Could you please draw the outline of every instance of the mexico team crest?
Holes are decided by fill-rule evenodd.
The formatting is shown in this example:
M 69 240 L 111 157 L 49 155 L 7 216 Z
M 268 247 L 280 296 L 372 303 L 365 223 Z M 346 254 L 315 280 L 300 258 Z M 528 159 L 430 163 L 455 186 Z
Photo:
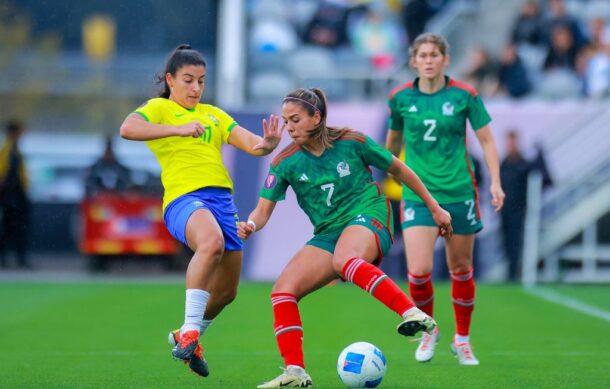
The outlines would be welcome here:
M 442 112 L 444 116 L 453 116 L 454 112 L 454 106 L 450 103 L 452 102 L 445 102 L 442 106 Z
M 264 186 L 266 189 L 270 189 L 274 187 L 276 185 L 277 181 L 276 176 L 273 174 L 268 174 L 267 178 L 266 178 Z
M 351 174 L 350 172 L 348 163 L 344 161 L 340 161 L 337 166 L 337 170 L 339 174 L 340 178 L 343 177 L 347 176 Z

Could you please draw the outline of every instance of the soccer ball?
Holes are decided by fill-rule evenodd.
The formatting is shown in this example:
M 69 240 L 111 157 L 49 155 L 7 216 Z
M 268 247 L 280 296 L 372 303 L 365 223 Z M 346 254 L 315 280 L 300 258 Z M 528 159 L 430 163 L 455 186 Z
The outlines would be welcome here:
M 348 345 L 340 354 L 337 363 L 337 371 L 342 382 L 349 388 L 373 388 L 378 386 L 381 382 L 386 372 L 386 359 L 380 349 L 370 343 L 364 342 L 358 342 Z

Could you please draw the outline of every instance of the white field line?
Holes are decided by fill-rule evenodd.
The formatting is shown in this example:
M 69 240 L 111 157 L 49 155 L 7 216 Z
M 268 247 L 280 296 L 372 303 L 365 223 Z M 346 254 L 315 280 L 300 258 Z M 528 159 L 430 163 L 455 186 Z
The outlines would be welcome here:
M 547 289 L 543 289 L 538 287 L 528 287 L 523 290 L 529 294 L 534 296 L 572 309 L 588 315 L 597 318 L 610 322 L 610 312 L 578 300 Z

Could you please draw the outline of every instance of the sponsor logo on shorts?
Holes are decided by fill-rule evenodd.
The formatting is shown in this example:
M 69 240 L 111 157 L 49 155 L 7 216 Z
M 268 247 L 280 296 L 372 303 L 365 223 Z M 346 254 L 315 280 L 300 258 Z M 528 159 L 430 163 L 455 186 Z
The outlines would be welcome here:
M 266 179 L 265 182 L 264 187 L 268 189 L 274 188 L 277 182 L 276 176 L 273 174 L 269 174 Z

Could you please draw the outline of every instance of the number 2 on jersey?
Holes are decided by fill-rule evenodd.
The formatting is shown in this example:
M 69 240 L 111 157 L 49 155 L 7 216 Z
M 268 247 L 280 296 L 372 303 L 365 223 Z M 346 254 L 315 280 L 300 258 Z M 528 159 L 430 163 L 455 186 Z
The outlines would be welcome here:
M 423 121 L 423 122 L 427 129 L 423 137 L 424 142 L 425 141 L 437 141 L 437 136 L 433 135 L 432 134 L 436 128 L 436 120 L 434 119 L 427 119 Z
M 327 206 L 330 207 L 331 205 L 331 198 L 333 194 L 334 190 L 334 183 L 330 183 L 328 184 L 324 184 L 320 186 L 321 189 L 326 192 L 328 190 L 326 201 Z

